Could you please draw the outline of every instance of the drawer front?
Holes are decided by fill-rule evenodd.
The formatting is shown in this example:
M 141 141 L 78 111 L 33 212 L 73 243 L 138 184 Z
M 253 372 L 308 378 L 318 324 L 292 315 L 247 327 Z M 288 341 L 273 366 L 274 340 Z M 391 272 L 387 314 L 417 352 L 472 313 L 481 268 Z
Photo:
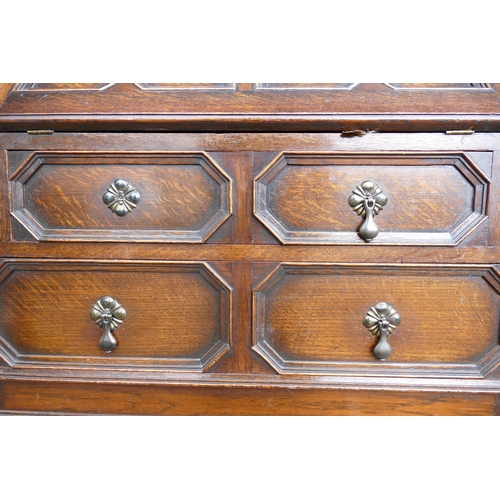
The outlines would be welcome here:
M 202 372 L 213 364 L 229 349 L 231 334 L 231 287 L 206 263 L 156 262 L 131 262 L 123 263 L 20 260 L 3 261 L 0 271 L 0 355 L 12 366 L 90 368 L 126 368 L 133 369 L 150 368 Z M 105 324 L 110 322 L 105 318 L 106 307 L 112 315 L 112 332 L 106 332 Z M 117 343 L 114 347 L 102 342 L 105 333 L 110 333 Z M 108 307 L 103 297 L 111 297 L 115 302 Z
M 231 215 L 232 195 L 231 180 L 215 162 L 204 153 L 136 153 L 40 152 L 22 154 L 13 152 L 9 160 L 13 217 L 36 239 L 54 241 L 110 241 L 117 240 L 202 243 Z
M 500 290 L 499 273 L 492 266 L 374 265 L 282 264 L 270 273 L 254 290 L 254 349 L 280 373 L 351 374 L 457 377 L 482 377 L 500 364 L 499 332 Z M 382 361 L 376 355 L 376 348 L 381 340 L 367 328 L 383 318 L 384 313 L 377 317 L 377 306 L 382 303 L 388 304 L 396 315 L 386 315 L 392 325 L 387 340 L 393 351 Z
M 474 154 L 429 152 L 381 153 L 285 153 L 281 154 L 256 177 L 254 192 L 255 199 L 254 214 L 282 243 L 305 244 L 366 244 L 417 245 L 456 245 L 477 229 L 487 218 L 487 213 L 492 155 L 488 153 L 478 156 L 480 167 L 471 159 Z

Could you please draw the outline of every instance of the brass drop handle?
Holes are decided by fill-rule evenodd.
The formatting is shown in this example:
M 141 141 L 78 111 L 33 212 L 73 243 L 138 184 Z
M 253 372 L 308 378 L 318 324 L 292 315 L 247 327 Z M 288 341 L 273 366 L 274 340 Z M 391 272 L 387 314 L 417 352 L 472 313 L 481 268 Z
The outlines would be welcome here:
M 368 242 L 375 238 L 379 232 L 379 226 L 375 223 L 374 218 L 386 204 L 388 200 L 387 196 L 383 193 L 381 188 L 371 180 L 366 180 L 361 185 L 356 187 L 349 198 L 348 203 L 356 213 L 365 219 L 359 231 L 359 236 Z
M 140 194 L 134 186 L 127 181 L 122 179 L 117 179 L 108 187 L 106 192 L 103 196 L 103 201 L 113 213 L 120 217 L 124 217 L 134 209 L 140 201 Z
M 384 302 L 381 302 L 370 308 L 363 321 L 363 324 L 371 333 L 379 338 L 379 342 L 374 349 L 375 356 L 381 360 L 384 361 L 392 354 L 392 349 L 387 340 L 387 337 L 394 332 L 401 321 L 401 317 L 392 306 Z
M 99 299 L 93 307 L 90 314 L 91 319 L 104 331 L 99 341 L 99 347 L 107 353 L 110 353 L 117 345 L 117 341 L 111 332 L 115 330 L 123 321 L 126 317 L 126 312 L 119 302 L 108 296 L 104 296 Z

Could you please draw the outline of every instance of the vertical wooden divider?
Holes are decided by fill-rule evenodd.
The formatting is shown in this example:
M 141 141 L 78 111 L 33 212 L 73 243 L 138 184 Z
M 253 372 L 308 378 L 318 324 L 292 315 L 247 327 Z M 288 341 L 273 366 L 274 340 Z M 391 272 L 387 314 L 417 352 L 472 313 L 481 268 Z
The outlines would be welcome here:
M 233 263 L 234 279 L 233 324 L 234 371 L 246 373 L 250 372 L 251 358 L 251 262 L 238 261 Z M 234 240 L 235 244 L 252 244 L 252 152 L 239 152 L 234 154 L 235 167 L 234 204 L 233 208 L 235 217 Z
M 9 208 L 10 206 L 8 189 L 9 183 L 8 178 L 7 151 L 0 148 L 0 175 L 3 177 L 0 190 L 0 232 L 0 240 L 5 241 L 9 241 L 11 237 L 10 212 Z
M 252 175 L 252 153 L 248 152 L 236 152 L 234 155 L 234 177 L 233 210 L 235 218 L 234 237 L 234 243 L 248 244 L 252 244 L 252 200 L 253 196 Z
M 499 190 L 491 187 L 500 185 L 500 150 L 493 151 L 493 159 L 490 197 L 488 210 L 488 214 L 490 221 L 490 227 L 489 246 L 495 246 L 500 245 L 500 195 Z
M 233 365 L 233 371 L 241 373 L 249 373 L 251 364 L 251 263 L 239 261 L 233 263 L 234 275 L 234 290 L 233 313 L 233 346 L 234 350 Z

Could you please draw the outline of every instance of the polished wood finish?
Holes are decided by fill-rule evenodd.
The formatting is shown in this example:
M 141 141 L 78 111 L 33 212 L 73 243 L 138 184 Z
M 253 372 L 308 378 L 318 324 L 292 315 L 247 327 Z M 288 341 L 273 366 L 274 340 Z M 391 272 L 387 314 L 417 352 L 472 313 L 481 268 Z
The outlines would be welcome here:
M 313 265 L 286 265 L 278 267 L 255 288 L 254 301 L 254 347 L 279 373 L 345 373 L 383 375 L 394 374 L 413 376 L 482 377 L 500 364 L 499 330 L 500 326 L 500 276 L 493 267 L 376 265 L 367 266 Z M 401 324 L 395 333 L 389 337 L 393 352 L 384 363 L 374 357 L 373 350 L 377 341 L 361 324 L 368 310 L 381 301 L 388 302 L 395 307 L 402 318 Z
M 411 84 L 419 86 L 411 89 L 395 88 L 401 84 L 377 83 L 339 84 L 152 84 L 117 83 L 107 84 L 0 84 L 0 130 L 18 130 L 49 129 L 62 131 L 95 130 L 134 130 L 287 131 L 336 131 L 349 130 L 416 131 L 473 129 L 477 131 L 500 131 L 500 111 L 499 84 L 437 84 Z
M 310 415 L 387 414 L 491 415 L 499 413 L 500 377 L 500 194 L 500 103 L 496 84 L 348 84 L 21 84 L 0 86 L 0 342 L 0 412 L 25 414 Z M 346 202 L 353 188 L 368 178 L 378 183 L 390 199 L 376 219 L 382 232 L 368 244 L 356 234 L 362 220 Z M 368 309 L 383 300 L 400 312 L 403 321 L 388 339 L 394 351 L 384 363 L 372 355 L 376 340 L 361 323 Z M 97 346 L 102 332 L 89 316 L 93 304 L 106 294 L 121 302 L 128 315 L 114 333 L 119 345 L 108 354 Z M 140 191 L 141 203 L 123 218 L 113 214 L 101 198 L 109 185 L 123 177 Z
M 289 246 L 237 244 L 176 245 L 168 248 L 154 244 L 132 243 L 127 245 L 126 257 L 130 259 L 157 259 L 186 260 L 193 259 L 203 261 L 288 262 L 373 263 L 381 262 L 412 263 L 440 263 L 444 261 L 450 263 L 479 264 L 483 263 L 496 264 L 500 261 L 500 247 L 439 247 L 439 253 L 427 247 L 405 247 L 367 246 L 358 248 L 353 252 L 352 246 L 339 247 L 317 246 Z M 124 250 L 111 243 L 99 243 L 98 245 L 90 243 L 58 243 L 46 242 L 42 245 L 36 243 L 24 242 L 0 243 L 0 253 L 6 257 L 57 258 L 62 255 L 69 258 L 101 259 L 119 259 L 124 257 Z
M 486 220 L 489 180 L 465 155 L 447 155 L 439 153 L 386 154 L 382 153 L 356 154 L 318 154 L 283 154 L 267 166 L 255 181 L 255 215 L 284 243 L 311 244 L 327 244 L 366 243 L 355 233 L 361 224 L 360 219 L 346 203 L 353 190 L 367 180 L 372 180 L 390 200 L 377 219 L 382 229 L 372 244 L 415 244 L 420 245 L 457 244 Z
M 495 394 L 424 393 L 402 392 L 384 393 L 369 391 L 286 389 L 234 389 L 219 387 L 148 387 L 109 385 L 67 384 L 23 383 L 9 381 L 4 383 L 4 405 L 0 412 L 9 413 L 95 414 L 164 415 L 357 415 L 493 415 L 495 411 Z
M 120 240 L 137 240 L 175 242 L 203 242 L 230 216 L 232 203 L 231 179 L 205 154 L 180 153 L 138 154 L 87 153 L 69 152 L 36 152 L 29 154 L 28 159 L 17 165 L 23 155 L 18 151 L 8 159 L 11 176 L 12 211 L 17 221 L 38 240 L 89 240 L 93 241 Z M 124 179 L 132 184 L 140 194 L 140 202 L 132 212 L 124 217 L 119 217 L 109 210 L 102 196 L 116 179 Z
M 315 89 L 324 90 L 351 90 L 358 84 L 354 83 L 257 83 L 254 89 L 263 90 L 317 90 Z
M 312 225 L 327 224 L 338 211 L 341 215 L 333 221 L 339 229 L 349 228 L 340 235 L 302 237 L 289 242 L 316 244 L 331 244 L 332 236 L 337 242 L 365 244 L 355 233 L 361 219 L 347 206 L 348 191 L 356 186 L 357 176 L 347 188 L 330 190 L 336 197 L 321 197 L 322 175 L 341 172 L 340 155 L 331 151 L 346 151 L 345 163 L 359 161 L 360 157 L 372 160 L 372 167 L 367 166 L 369 175 L 375 169 L 388 171 L 394 193 L 392 199 L 378 217 L 382 231 L 375 243 L 408 244 L 455 244 L 465 237 L 465 244 L 472 246 L 485 245 L 488 238 L 500 231 L 496 226 L 491 229 L 484 215 L 495 214 L 495 204 L 489 203 L 489 180 L 492 174 L 492 151 L 499 147 L 495 134 L 463 137 L 429 134 L 369 134 L 363 137 L 343 137 L 339 134 L 149 134 L 56 134 L 49 136 L 34 136 L 26 134 L 2 134 L 0 140 L 10 145 L 7 161 L 12 185 L 12 209 L 20 221 L 10 218 L 8 204 L 3 206 L 5 217 L 0 220 L 17 241 L 50 240 L 129 241 L 204 241 L 216 243 L 280 243 L 279 239 L 252 215 L 252 179 L 260 180 L 274 158 L 284 158 L 283 151 L 289 151 L 285 158 L 302 158 L 312 162 L 322 152 L 323 166 L 311 168 L 319 182 L 310 187 L 309 198 L 316 193 L 316 205 L 323 205 L 320 215 L 312 205 L 300 207 Z M 146 194 L 136 209 L 124 218 L 116 217 L 102 202 L 102 194 L 110 183 L 125 170 L 132 183 Z M 209 216 L 204 202 L 220 207 L 207 226 L 194 235 L 186 229 L 204 213 Z M 182 162 L 202 162 L 204 167 L 165 168 L 152 162 Z M 144 178 L 156 169 L 164 182 L 162 191 Z M 114 176 L 106 174 L 106 183 L 96 174 L 96 181 L 89 182 L 90 173 L 107 168 L 113 170 Z M 74 189 L 68 175 L 86 170 L 90 171 Z M 417 188 L 421 209 L 412 211 L 411 185 Z M 30 202 L 33 207 L 28 213 L 25 207 L 23 189 L 38 195 Z M 219 176 L 213 196 L 208 194 L 209 172 Z M 290 219 L 299 210 L 285 199 L 283 208 Z M 418 175 L 420 183 L 410 183 L 398 174 L 401 168 L 409 175 Z M 390 229 L 384 221 L 396 224 L 399 235 L 385 238 Z M 416 226 L 413 235 L 404 231 L 405 221 Z M 430 231 L 434 220 L 441 225 L 440 232 Z M 293 176 L 288 184 L 291 197 L 296 183 Z M 54 192 L 59 183 L 65 183 L 61 194 Z M 218 189 L 223 197 L 218 203 L 214 197 Z M 54 165 L 41 164 L 45 155 Z M 171 228 L 183 221 L 184 230 Z M 59 169 L 67 172 L 57 182 Z M 405 153 L 409 167 L 397 152 Z M 463 195 L 458 196 L 456 185 L 463 188 Z M 353 176 L 361 166 L 353 165 Z M 300 186 L 304 190 L 308 181 L 303 180 Z M 390 155 L 373 152 L 392 151 Z M 37 211 L 44 218 L 38 222 Z M 450 232 L 442 232 L 445 224 Z M 209 154 L 192 153 L 204 150 Z M 294 173 L 295 167 L 284 170 Z M 446 155 L 442 150 L 455 151 Z M 181 155 L 171 151 L 185 151 Z M 173 174 L 173 182 L 166 181 Z M 164 224 L 158 228 L 157 220 Z
M 4 262 L 0 270 L 0 300 L 2 304 L 2 315 L 0 319 L 0 355 L 13 366 L 64 367 L 93 366 L 102 369 L 155 367 L 159 369 L 201 371 L 206 370 L 229 349 L 231 324 L 231 288 L 208 264 L 164 262 L 129 262 L 125 263 L 23 260 Z M 105 353 L 98 344 L 101 333 L 90 318 L 90 312 L 95 302 L 103 296 L 110 296 L 117 299 L 126 310 L 127 316 L 115 333 L 119 345 L 110 353 Z
M 490 85 L 486 83 L 388 83 L 387 85 L 394 89 L 421 90 L 429 89 L 442 90 L 469 90 L 473 89 L 490 91 L 491 89 Z

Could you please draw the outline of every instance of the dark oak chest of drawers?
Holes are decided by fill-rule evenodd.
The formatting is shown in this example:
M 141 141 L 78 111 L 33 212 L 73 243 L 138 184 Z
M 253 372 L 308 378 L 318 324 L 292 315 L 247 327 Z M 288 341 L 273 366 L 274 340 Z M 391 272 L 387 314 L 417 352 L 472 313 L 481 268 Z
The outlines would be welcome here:
M 79 413 L 199 415 L 497 414 L 500 410 L 500 85 L 491 84 L 0 84 L 0 413 Z

